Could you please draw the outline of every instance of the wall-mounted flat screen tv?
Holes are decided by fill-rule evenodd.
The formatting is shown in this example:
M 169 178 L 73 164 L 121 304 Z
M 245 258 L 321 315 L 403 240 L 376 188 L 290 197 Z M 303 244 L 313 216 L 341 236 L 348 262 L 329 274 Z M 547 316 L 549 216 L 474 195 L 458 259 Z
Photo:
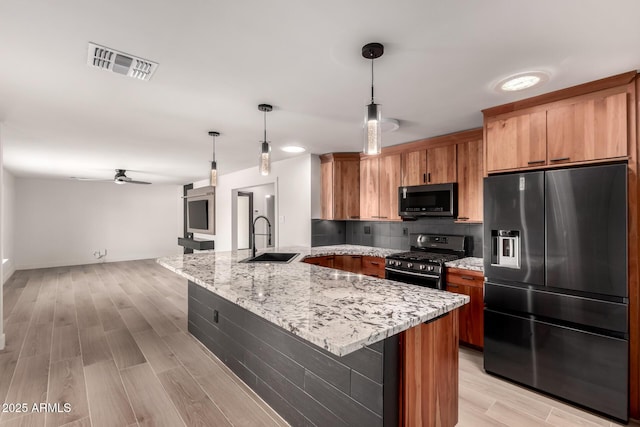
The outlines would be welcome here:
M 187 231 L 190 233 L 208 234 L 215 235 L 215 187 L 201 187 L 189 190 L 188 189 L 186 198 L 187 202 Z
M 206 200 L 197 200 L 195 201 L 188 201 L 188 206 L 189 224 L 191 228 L 198 229 L 206 230 L 208 227 L 208 208 L 209 202 Z

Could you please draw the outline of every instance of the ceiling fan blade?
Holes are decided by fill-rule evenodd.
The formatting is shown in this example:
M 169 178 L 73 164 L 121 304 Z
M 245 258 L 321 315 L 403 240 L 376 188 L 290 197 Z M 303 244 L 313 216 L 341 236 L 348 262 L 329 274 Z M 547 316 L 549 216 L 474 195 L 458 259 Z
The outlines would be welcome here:
M 141 181 L 131 180 L 132 179 L 125 181 L 126 183 L 131 184 L 152 184 L 149 182 Z
M 77 177 L 73 177 L 74 176 L 70 177 L 70 179 L 78 181 L 83 181 L 102 182 L 110 182 L 113 180 L 111 179 L 93 178 Z

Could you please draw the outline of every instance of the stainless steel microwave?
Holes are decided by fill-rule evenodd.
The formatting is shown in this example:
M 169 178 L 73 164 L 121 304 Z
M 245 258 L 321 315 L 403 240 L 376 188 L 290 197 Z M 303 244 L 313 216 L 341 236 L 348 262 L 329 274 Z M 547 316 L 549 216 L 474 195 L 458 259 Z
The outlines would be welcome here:
M 439 184 L 399 187 L 399 216 L 408 219 L 427 216 L 432 217 L 455 217 L 457 214 L 457 183 L 446 183 L 444 184 Z

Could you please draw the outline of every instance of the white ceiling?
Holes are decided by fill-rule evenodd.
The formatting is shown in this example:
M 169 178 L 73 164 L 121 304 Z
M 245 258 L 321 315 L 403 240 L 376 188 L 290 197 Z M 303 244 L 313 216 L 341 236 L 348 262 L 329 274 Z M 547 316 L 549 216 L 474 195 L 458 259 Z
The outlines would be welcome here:
M 291 0 L 252 1 L 84 0 L 1 0 L 0 5 L 0 116 L 6 168 L 19 176 L 112 177 L 116 168 L 130 169 L 129 177 L 160 183 L 184 183 L 206 178 L 211 154 L 210 130 L 219 130 L 217 158 L 221 174 L 256 165 L 263 128 L 258 103 L 274 104 L 274 111 L 268 114 L 268 137 L 273 143 L 274 160 L 294 156 L 280 151 L 281 146 L 293 143 L 303 145 L 312 153 L 361 150 L 361 124 L 369 93 L 370 63 L 361 57 L 361 46 L 374 40 L 385 44 L 385 55 L 376 62 L 376 99 L 382 104 L 383 116 L 399 119 L 402 128 L 383 136 L 384 146 L 481 126 L 481 109 L 639 68 L 640 0 L 483 0 L 327 0 L 311 2 Z M 90 41 L 160 63 L 152 81 L 143 82 L 86 66 L 87 45 Z M 492 86 L 507 75 L 527 70 L 545 70 L 552 76 L 544 86 L 515 94 L 500 94 Z

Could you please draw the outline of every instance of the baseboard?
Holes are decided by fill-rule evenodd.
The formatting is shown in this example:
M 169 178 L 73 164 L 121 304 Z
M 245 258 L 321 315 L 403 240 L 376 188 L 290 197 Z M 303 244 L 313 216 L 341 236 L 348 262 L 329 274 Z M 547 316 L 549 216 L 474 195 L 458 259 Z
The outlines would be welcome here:
M 67 267 L 80 265 L 99 264 L 104 262 L 103 261 L 94 259 L 79 259 L 75 260 L 64 260 L 33 264 L 20 264 L 14 269 L 21 270 L 25 270 L 60 267 Z M 160 255 L 152 255 L 144 254 L 127 257 L 109 257 L 104 263 L 108 263 L 149 259 L 154 259 L 167 256 L 173 256 L 177 253 L 172 253 Z
M 5 283 L 9 280 L 16 270 L 15 266 L 13 262 L 9 261 L 3 267 L 3 279 L 2 283 L 4 284 Z

